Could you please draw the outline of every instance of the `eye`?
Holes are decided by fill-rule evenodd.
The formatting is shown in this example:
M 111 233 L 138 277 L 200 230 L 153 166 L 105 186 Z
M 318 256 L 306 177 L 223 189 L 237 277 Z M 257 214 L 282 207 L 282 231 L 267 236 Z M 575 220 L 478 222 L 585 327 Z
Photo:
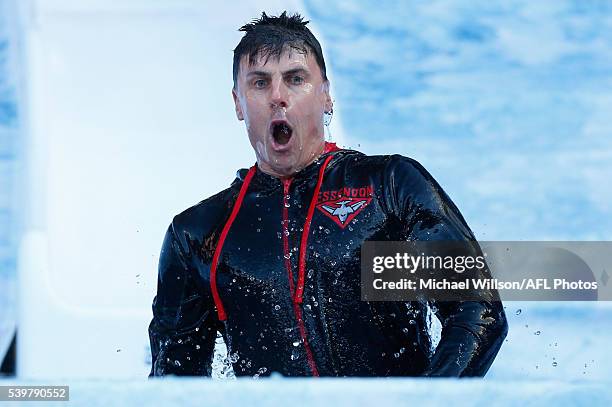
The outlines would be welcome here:
M 291 77 L 291 84 L 295 85 L 299 85 L 303 84 L 304 80 L 303 76 L 295 75 Z
M 258 79 L 253 82 L 255 83 L 253 83 L 256 88 L 261 89 L 265 87 L 267 83 L 267 81 L 263 79 Z

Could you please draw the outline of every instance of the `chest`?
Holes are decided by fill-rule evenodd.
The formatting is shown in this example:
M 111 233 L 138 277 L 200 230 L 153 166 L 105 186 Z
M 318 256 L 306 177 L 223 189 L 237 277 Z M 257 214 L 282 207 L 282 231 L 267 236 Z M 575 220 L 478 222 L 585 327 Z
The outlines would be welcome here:
M 360 179 L 327 181 L 322 184 L 318 194 L 314 197 L 314 186 L 307 183 L 287 183 L 274 190 L 264 191 L 249 191 L 245 196 L 240 209 L 226 239 L 218 268 L 223 271 L 218 282 L 222 285 L 252 286 L 255 291 L 271 291 L 281 287 L 296 287 L 300 265 L 304 270 L 305 284 L 315 281 L 323 285 L 349 285 L 357 287 L 359 283 L 360 252 L 362 243 L 367 240 L 387 240 L 392 238 L 392 228 L 382 205 L 376 180 L 364 177 Z

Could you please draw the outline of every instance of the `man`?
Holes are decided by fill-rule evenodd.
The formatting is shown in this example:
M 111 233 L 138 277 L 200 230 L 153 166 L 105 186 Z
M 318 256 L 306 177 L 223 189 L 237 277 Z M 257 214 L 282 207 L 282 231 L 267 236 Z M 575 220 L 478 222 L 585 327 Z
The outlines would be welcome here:
M 360 247 L 365 240 L 476 240 L 460 213 L 435 180 L 416 161 L 400 156 L 367 156 L 356 151 L 342 149 L 324 140 L 323 117 L 333 109 L 321 46 L 299 15 L 271 17 L 263 13 L 261 18 L 239 29 L 246 33 L 234 51 L 234 86 L 232 90 L 237 118 L 243 120 L 258 162 L 248 170 L 241 170 L 230 187 L 175 216 L 166 234 L 159 262 L 158 292 L 153 304 L 154 317 L 149 328 L 153 363 L 151 375 L 209 375 L 217 331 L 223 335 L 236 376 L 268 375 L 275 371 L 288 376 L 463 376 L 484 375 L 491 364 L 508 330 L 504 312 L 495 292 L 484 292 L 482 301 L 435 303 L 443 327 L 439 344 L 434 350 L 427 327 L 426 305 L 418 302 L 369 302 L 360 300 Z

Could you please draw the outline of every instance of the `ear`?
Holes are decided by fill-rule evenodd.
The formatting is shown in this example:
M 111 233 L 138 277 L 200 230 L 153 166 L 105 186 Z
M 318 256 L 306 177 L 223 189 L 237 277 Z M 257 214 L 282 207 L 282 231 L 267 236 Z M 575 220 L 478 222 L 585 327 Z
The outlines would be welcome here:
M 240 121 L 244 120 L 244 117 L 238 96 L 236 92 L 235 88 L 232 88 L 232 95 L 235 105 L 235 110 L 237 118 Z
M 330 85 L 328 80 L 326 80 L 323 85 L 324 94 L 325 100 L 324 104 L 325 112 L 328 113 L 333 111 L 333 101 L 330 95 L 329 86 Z

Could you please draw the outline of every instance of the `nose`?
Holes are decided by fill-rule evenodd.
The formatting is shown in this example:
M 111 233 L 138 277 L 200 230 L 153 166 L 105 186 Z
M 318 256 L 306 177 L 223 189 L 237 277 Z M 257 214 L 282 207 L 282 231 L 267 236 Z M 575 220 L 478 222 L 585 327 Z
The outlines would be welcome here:
M 288 90 L 286 85 L 282 79 L 273 81 L 272 85 L 271 94 L 270 105 L 273 110 L 280 108 L 288 108 Z

